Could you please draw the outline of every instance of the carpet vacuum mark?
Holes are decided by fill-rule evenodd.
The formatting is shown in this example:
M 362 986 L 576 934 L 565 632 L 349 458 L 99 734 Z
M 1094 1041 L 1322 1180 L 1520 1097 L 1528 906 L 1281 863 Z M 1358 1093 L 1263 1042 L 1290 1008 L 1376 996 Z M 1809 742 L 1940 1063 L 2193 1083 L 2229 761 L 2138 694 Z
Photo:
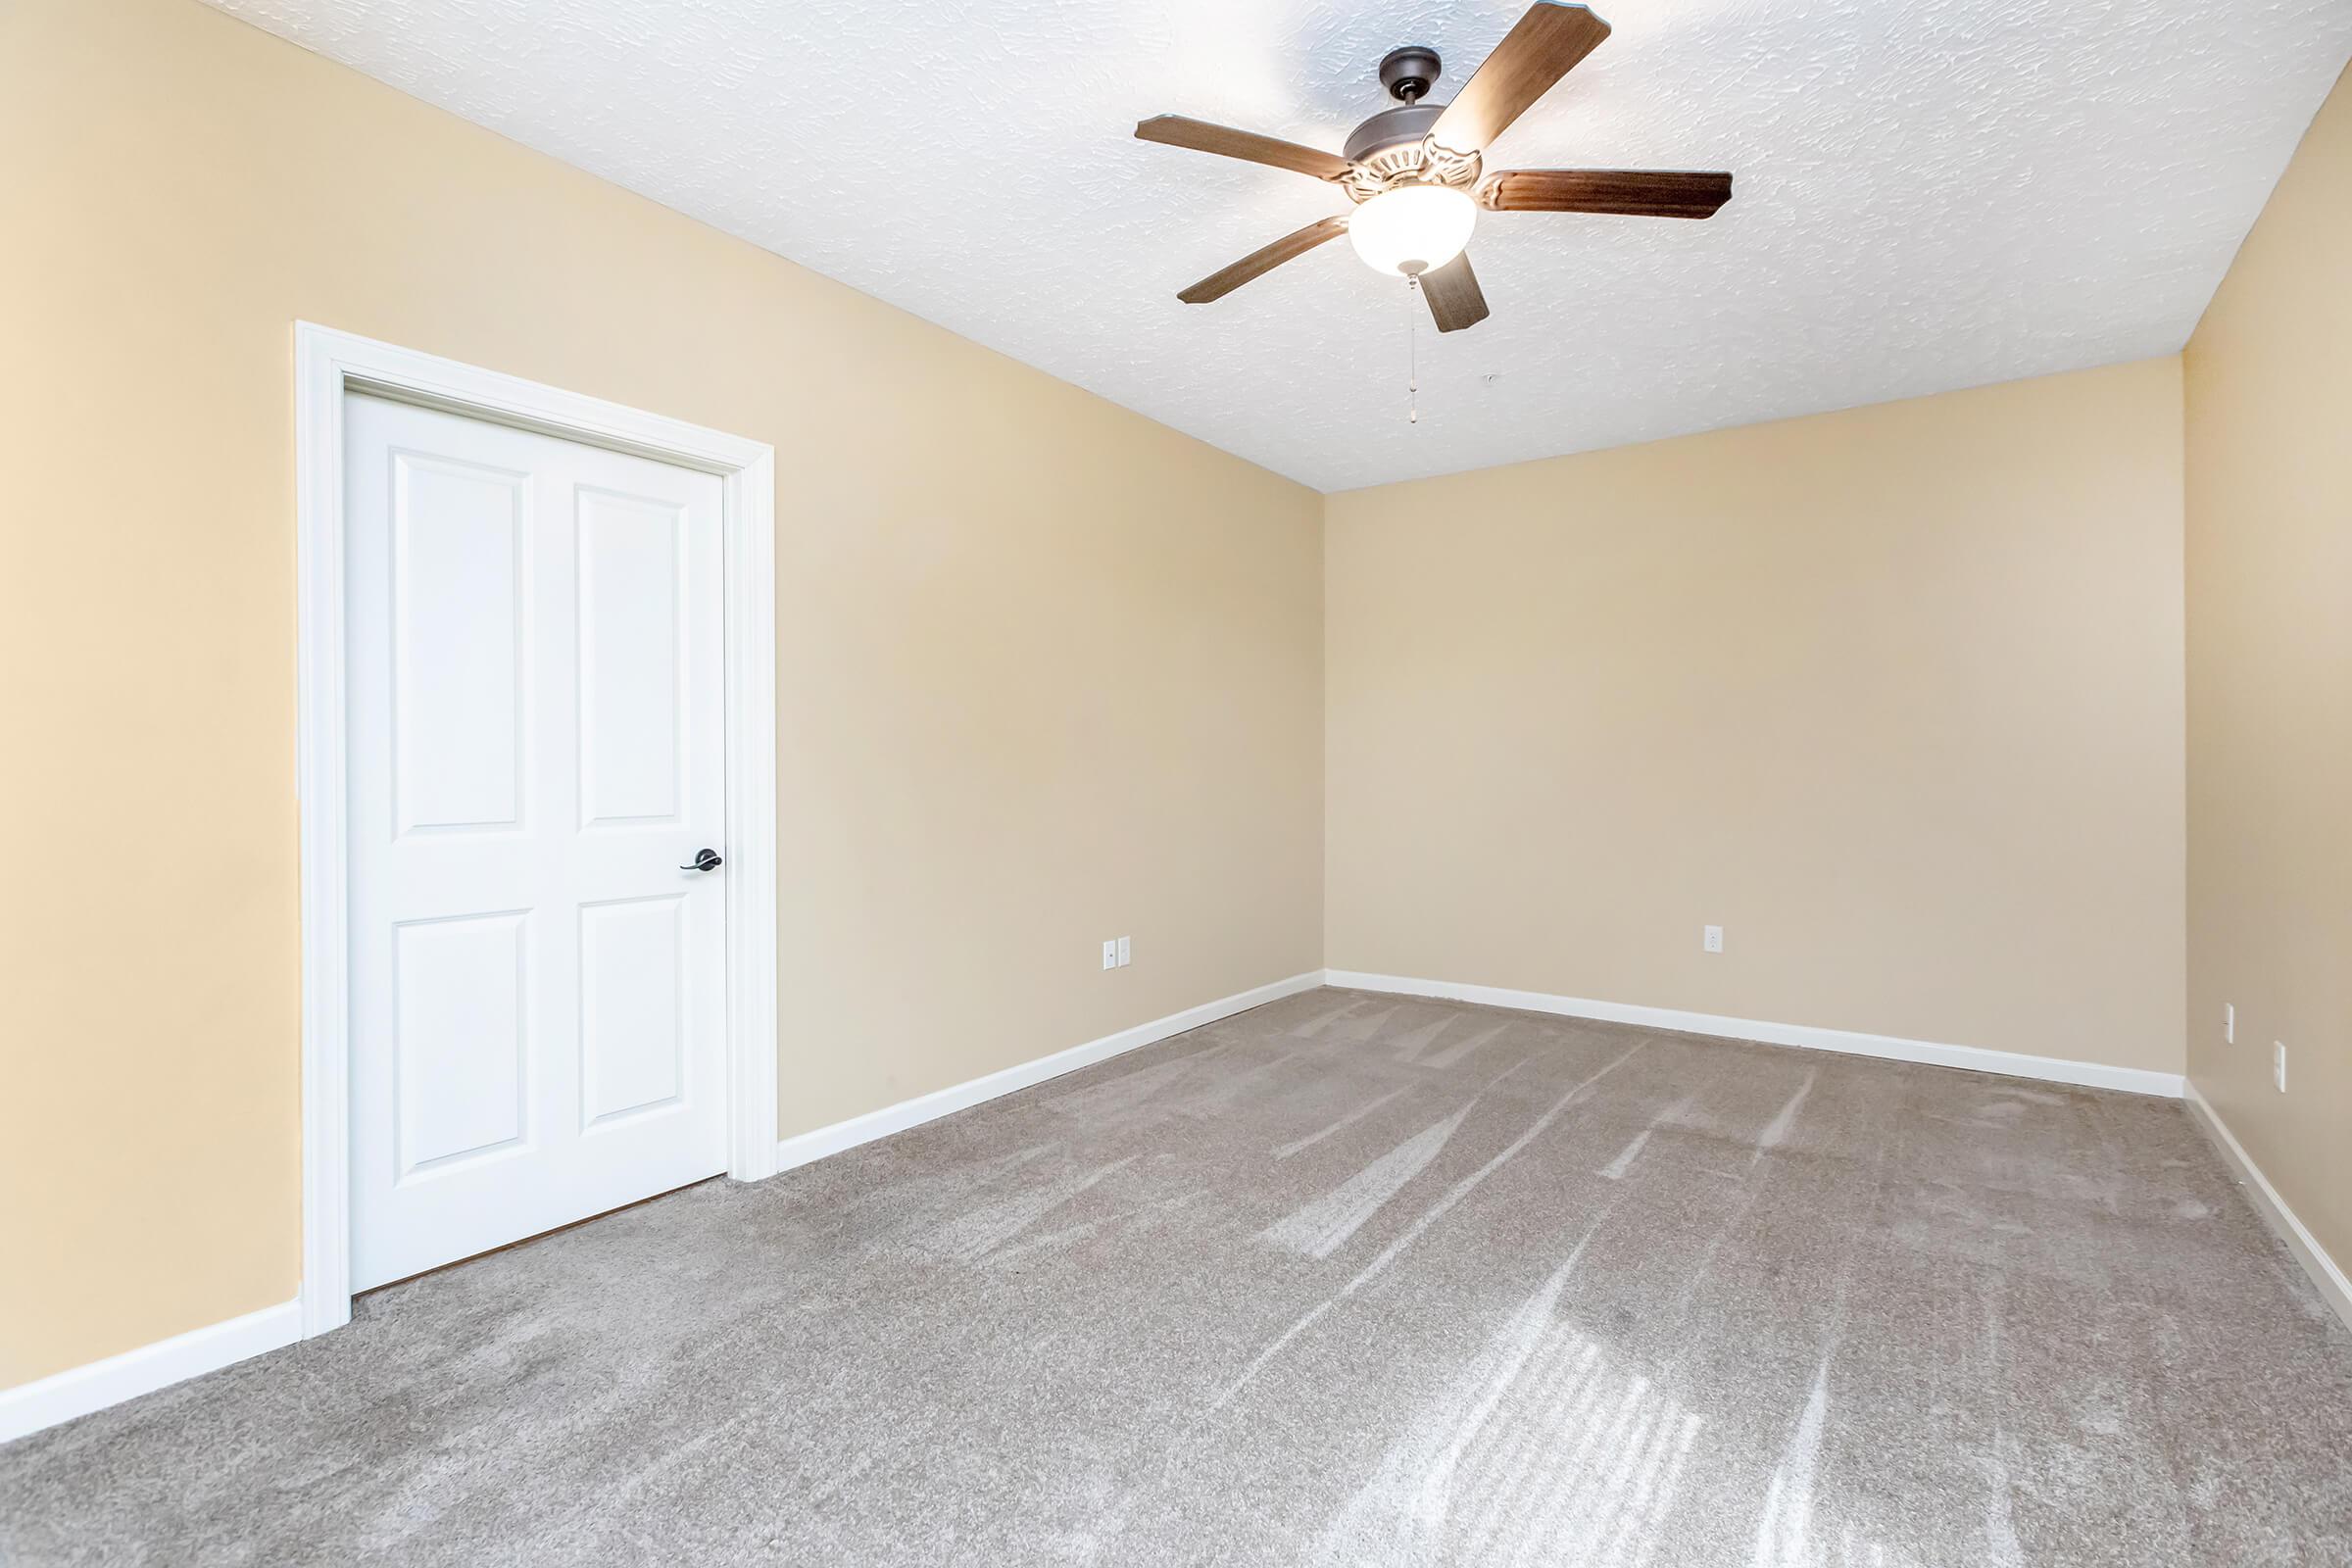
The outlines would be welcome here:
M 753 1187 L 717 1182 L 363 1298 L 351 1327 L 0 1447 L 0 1563 L 1071 1564 L 2056 1565 L 2352 1563 L 2352 1337 L 2327 1310 L 2175 1102 L 1436 1002 L 1312 991 Z

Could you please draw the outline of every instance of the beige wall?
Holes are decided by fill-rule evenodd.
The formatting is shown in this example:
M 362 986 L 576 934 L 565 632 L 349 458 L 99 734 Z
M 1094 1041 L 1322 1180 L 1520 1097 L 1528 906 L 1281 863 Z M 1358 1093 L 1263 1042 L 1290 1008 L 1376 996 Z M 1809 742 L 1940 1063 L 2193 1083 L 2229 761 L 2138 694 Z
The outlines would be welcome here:
M 1315 495 L 197 6 L 190 0 L 12 0 L 0 8 L 0 309 L 6 310 L 0 434 L 0 813 L 15 825 L 0 917 L 0 1386 L 290 1298 L 298 1276 L 298 1001 L 290 323 L 304 318 L 768 441 L 778 449 L 784 1131 L 815 1127 L 1319 964 L 1321 501 Z M 1133 935 L 1133 967 L 1101 973 L 1102 937 Z
M 2189 975 L 2187 1028 L 2190 1076 L 2272 1182 L 2341 1266 L 2352 1266 L 2352 77 L 2336 84 L 2186 349 Z M 2272 1042 L 2289 1046 L 2288 1091 L 2279 1095 L 2270 1080 Z M 2236 1005 L 2236 1044 L 2223 1042 L 2223 1005 Z
M 2183 965 L 2180 376 L 2170 359 L 1331 497 L 1326 519 L 1327 834 L 1326 960 L 1333 967 L 1497 986 L 2180 1072 Z M 1726 927 L 1726 953 L 1699 951 L 1706 923 Z

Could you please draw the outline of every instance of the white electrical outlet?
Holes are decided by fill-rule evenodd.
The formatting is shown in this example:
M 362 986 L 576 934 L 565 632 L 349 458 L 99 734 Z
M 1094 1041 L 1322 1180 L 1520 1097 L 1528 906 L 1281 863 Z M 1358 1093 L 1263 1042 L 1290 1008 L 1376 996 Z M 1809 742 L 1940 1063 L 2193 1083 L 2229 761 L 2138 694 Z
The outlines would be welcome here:
M 1131 938 L 1122 935 L 1116 941 L 1116 961 L 1118 966 L 1127 966 L 1131 961 Z
M 2276 1087 L 2278 1092 L 2283 1093 L 2286 1087 L 2286 1048 L 2283 1042 L 2274 1042 L 2274 1074 Z
M 1703 926 L 1702 945 L 1703 951 L 1710 954 L 1721 954 L 1724 950 L 1723 928 L 1715 925 Z
M 2234 1043 L 2234 1006 L 2230 1004 L 2225 1004 L 2225 1043 Z
M 1102 944 L 1102 969 L 1109 970 L 1117 967 L 1119 962 L 1119 942 L 1115 939 L 1105 939 Z

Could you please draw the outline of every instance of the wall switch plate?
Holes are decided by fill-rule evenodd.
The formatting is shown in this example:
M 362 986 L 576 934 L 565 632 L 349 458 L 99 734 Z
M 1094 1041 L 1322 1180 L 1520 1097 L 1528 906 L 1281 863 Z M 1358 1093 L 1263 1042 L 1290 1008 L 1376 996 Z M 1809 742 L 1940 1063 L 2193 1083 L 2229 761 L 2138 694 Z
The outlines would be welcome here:
M 1131 961 L 1131 938 L 1122 935 L 1116 941 L 1116 962 L 1119 967 L 1127 966 Z
M 2274 1042 L 2274 1075 L 2276 1087 L 2278 1092 L 2283 1093 L 2286 1087 L 2286 1048 L 2282 1042 Z
M 1703 927 L 1702 942 L 1703 951 L 1710 954 L 1721 954 L 1724 950 L 1723 928 L 1714 924 Z
M 2225 1004 L 2225 1043 L 2234 1043 L 2234 1006 L 2230 1004 Z
M 1109 970 L 1117 967 L 1119 962 L 1118 943 L 1114 938 L 1102 942 L 1102 969 Z

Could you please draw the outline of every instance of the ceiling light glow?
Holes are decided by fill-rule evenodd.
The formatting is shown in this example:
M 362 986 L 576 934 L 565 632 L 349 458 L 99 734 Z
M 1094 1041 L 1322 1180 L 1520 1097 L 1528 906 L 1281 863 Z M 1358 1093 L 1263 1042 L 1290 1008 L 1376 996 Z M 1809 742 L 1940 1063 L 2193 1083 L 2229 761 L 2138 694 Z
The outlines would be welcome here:
M 1467 193 L 1448 186 L 1420 184 L 1401 186 L 1377 194 L 1354 209 L 1348 223 L 1348 239 L 1359 257 L 1376 270 L 1411 277 L 1445 266 L 1461 253 L 1472 234 L 1477 215 L 1477 205 Z

